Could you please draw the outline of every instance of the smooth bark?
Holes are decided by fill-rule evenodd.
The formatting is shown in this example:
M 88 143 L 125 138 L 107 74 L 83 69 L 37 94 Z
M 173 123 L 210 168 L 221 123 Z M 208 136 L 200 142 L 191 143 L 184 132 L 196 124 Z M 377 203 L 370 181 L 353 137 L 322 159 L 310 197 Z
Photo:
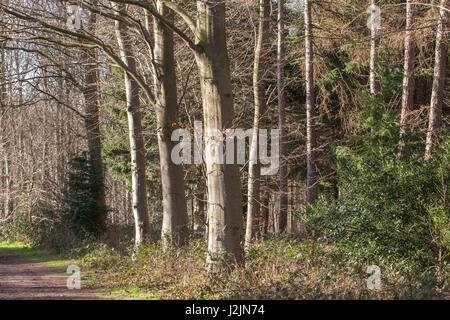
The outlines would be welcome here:
M 142 130 L 139 95 L 139 84 L 126 72 L 124 72 L 126 95 L 126 102 L 131 160 L 132 194 L 132 208 L 135 224 L 135 246 L 138 247 L 147 242 L 151 239 L 151 228 L 148 210 L 147 199 L 146 172 L 146 167 L 145 150 Z M 134 72 L 136 71 L 136 65 L 132 50 L 132 45 L 128 28 L 122 21 L 116 19 L 115 26 L 116 37 L 119 45 L 121 58 L 128 68 Z M 118 16 L 122 16 L 126 13 L 124 7 L 117 5 L 116 7 Z
M 230 75 L 230 67 L 226 44 L 225 21 L 225 3 L 221 1 L 211 1 L 207 2 L 197 1 L 197 16 L 196 37 L 195 41 L 198 48 L 195 52 L 199 73 L 202 97 L 204 124 L 206 133 L 210 130 L 220 130 L 231 127 L 234 113 L 232 89 Z M 242 249 L 240 244 L 242 236 L 242 199 L 239 168 L 237 164 L 221 164 L 216 162 L 214 153 L 219 152 L 221 144 L 210 138 L 206 137 L 205 142 L 206 151 L 205 156 L 207 179 L 208 201 L 208 253 L 207 261 L 210 273 L 222 270 L 230 262 L 241 262 L 243 258 Z
M 172 244 L 177 245 L 183 245 L 187 244 L 188 238 L 188 218 L 186 200 L 184 186 L 184 180 L 183 167 L 173 163 L 171 159 L 171 151 L 175 143 L 171 141 L 172 123 L 177 122 L 178 115 L 177 92 L 177 87 L 175 69 L 173 34 L 171 30 L 155 19 L 154 24 L 154 75 L 155 95 L 157 99 L 156 107 L 159 153 L 160 161 L 163 207 L 163 217 L 161 238 L 163 247 L 166 248 Z M 173 12 L 167 9 L 161 1 L 157 1 L 157 8 L 158 12 L 169 20 L 173 22 Z

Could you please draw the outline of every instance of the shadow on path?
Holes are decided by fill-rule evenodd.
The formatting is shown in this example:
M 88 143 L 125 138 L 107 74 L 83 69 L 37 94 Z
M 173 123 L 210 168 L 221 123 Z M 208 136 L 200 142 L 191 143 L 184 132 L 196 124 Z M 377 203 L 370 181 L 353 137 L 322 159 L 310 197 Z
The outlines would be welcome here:
M 69 274 L 58 273 L 55 268 L 49 267 L 42 263 L 34 262 L 30 262 L 20 256 L 6 252 L 3 249 L 0 253 L 0 300 L 15 300 L 19 299 L 34 300 L 93 300 L 101 298 L 85 290 L 69 290 L 66 285 Z

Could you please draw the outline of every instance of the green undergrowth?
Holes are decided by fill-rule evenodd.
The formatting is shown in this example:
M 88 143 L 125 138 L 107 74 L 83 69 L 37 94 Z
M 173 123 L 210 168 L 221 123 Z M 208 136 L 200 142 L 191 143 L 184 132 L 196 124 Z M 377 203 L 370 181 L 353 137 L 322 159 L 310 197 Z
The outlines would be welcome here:
M 414 278 L 402 264 L 392 265 L 377 264 L 381 270 L 381 288 L 377 290 L 368 290 L 367 281 L 370 275 L 366 272 L 368 264 L 348 263 L 337 254 L 333 246 L 308 241 L 285 236 L 278 236 L 256 243 L 246 254 L 245 263 L 237 266 L 230 272 L 224 274 L 208 275 L 206 263 L 206 245 L 203 240 L 195 241 L 188 247 L 163 251 L 159 245 L 151 245 L 144 248 L 133 258 L 133 248 L 121 252 L 105 245 L 99 245 L 79 260 L 83 276 L 88 287 L 101 293 L 119 299 L 347 299 L 448 299 L 441 289 L 428 286 L 426 279 Z
M 81 270 L 82 286 L 104 298 L 111 299 L 132 299 L 147 300 L 170 299 L 274 299 L 278 300 L 285 299 L 449 299 L 445 290 L 430 286 L 426 279 L 413 275 L 404 264 L 384 264 L 374 260 L 370 264 L 380 266 L 381 288 L 376 290 L 368 290 L 367 281 L 370 275 L 367 271 L 368 263 L 360 264 L 346 260 L 341 256 L 333 245 L 283 235 L 270 237 L 257 242 L 246 252 L 245 263 L 234 267 L 230 272 L 212 275 L 207 274 L 206 255 L 206 244 L 204 240 L 194 240 L 188 247 L 162 250 L 159 244 L 148 245 L 135 254 L 132 246 L 115 248 L 102 243 L 90 244 L 88 250 L 72 254 L 74 258 L 69 260 L 31 247 L 19 242 L 0 242 L 0 254 L 15 254 L 36 262 L 42 262 L 65 271 L 68 264 L 77 264 Z

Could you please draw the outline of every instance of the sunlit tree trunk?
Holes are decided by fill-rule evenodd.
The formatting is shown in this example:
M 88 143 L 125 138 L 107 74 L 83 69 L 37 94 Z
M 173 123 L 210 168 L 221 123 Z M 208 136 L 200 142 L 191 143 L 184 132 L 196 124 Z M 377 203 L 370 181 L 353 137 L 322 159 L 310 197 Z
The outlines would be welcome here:
M 199 47 L 195 53 L 199 73 L 202 97 L 203 111 L 205 130 L 220 130 L 231 127 L 234 113 L 232 90 L 230 76 L 230 66 L 227 52 L 225 28 L 225 2 L 217 0 L 206 2 L 197 0 L 197 14 L 196 43 Z M 206 152 L 205 157 L 207 177 L 208 203 L 208 256 L 207 260 L 210 272 L 215 272 L 221 270 L 230 262 L 240 262 L 243 258 L 241 245 L 242 237 L 242 199 L 239 168 L 237 164 L 215 164 L 213 152 L 218 152 L 213 139 L 205 138 L 206 149 L 212 152 Z
M 414 66 L 415 44 L 413 36 L 413 31 L 411 31 L 414 21 L 414 13 L 415 9 L 414 0 L 407 0 L 406 13 L 406 33 L 405 37 L 404 50 L 404 70 L 403 85 L 402 104 L 400 120 L 400 124 L 402 125 L 400 129 L 400 138 L 401 140 L 406 131 L 406 125 L 408 122 L 407 116 L 409 111 L 412 110 L 414 93 L 413 89 L 414 85 L 414 79 L 413 75 L 414 71 Z M 400 144 L 400 150 L 402 147 Z
M 132 196 L 132 207 L 135 223 L 135 244 L 137 248 L 143 243 L 148 242 L 151 238 L 151 230 L 147 202 L 146 173 L 146 168 L 145 149 L 142 131 L 138 83 L 126 72 L 124 73 L 126 94 L 130 150 L 131 158 Z M 136 72 L 136 65 L 132 50 L 132 44 L 127 26 L 119 20 L 116 20 L 115 25 L 116 36 L 120 50 L 121 59 L 132 72 Z M 124 16 L 125 10 L 123 6 L 116 5 L 117 15 Z
M 375 21 L 372 21 L 371 27 L 370 56 L 370 77 L 369 81 L 370 85 L 370 92 L 371 94 L 375 94 L 379 91 L 379 87 L 377 82 L 376 79 L 376 58 L 378 53 L 378 49 L 379 39 L 377 36 L 377 27 Z M 375 6 L 376 4 L 376 0 L 371 0 L 371 6 Z
M 163 204 L 162 241 L 163 247 L 167 247 L 172 243 L 175 245 L 185 245 L 188 240 L 188 218 L 186 200 L 184 186 L 184 180 L 183 167 L 179 165 L 174 164 L 171 159 L 171 151 L 175 143 L 171 141 L 172 123 L 177 122 L 178 114 L 177 91 L 174 54 L 173 32 L 155 18 L 154 23 L 154 65 L 155 95 L 157 99 L 156 111 L 157 115 L 158 138 L 160 161 Z M 158 12 L 169 20 L 173 21 L 173 12 L 165 7 L 160 0 L 157 4 Z
M 249 154 L 248 202 L 247 219 L 246 223 L 245 246 L 248 247 L 255 236 L 257 224 L 260 214 L 260 185 L 261 169 L 258 160 L 258 134 L 261 120 L 266 110 L 266 103 L 264 79 L 264 74 L 263 59 L 266 52 L 269 41 L 269 28 L 270 0 L 259 0 L 259 22 L 256 47 L 255 52 L 253 76 L 254 106 L 254 116 L 253 131 Z
M 314 89 L 313 68 L 313 54 L 312 41 L 311 18 L 311 0 L 305 0 L 305 46 L 306 50 L 305 54 L 306 76 L 306 101 L 307 123 L 307 199 L 307 204 L 310 204 L 314 202 L 316 197 L 316 173 L 315 154 L 316 144 L 315 121 Z
M 431 158 L 432 152 L 436 149 L 438 137 L 437 136 L 437 132 L 441 126 L 442 106 L 444 86 L 446 77 L 447 49 L 447 35 L 446 31 L 447 17 L 448 14 L 446 10 L 448 0 L 441 0 L 440 2 L 439 19 L 436 37 L 435 61 L 434 72 L 429 117 L 429 123 L 426 141 L 425 160 L 429 160 Z
M 278 0 L 278 20 L 277 24 L 278 28 L 277 51 L 277 82 L 278 104 L 280 139 L 280 158 L 279 187 L 280 191 L 279 212 L 279 224 L 278 228 L 279 232 L 285 231 L 287 224 L 287 177 L 286 154 L 286 131 L 285 102 L 284 74 L 285 58 L 284 11 L 284 0 Z

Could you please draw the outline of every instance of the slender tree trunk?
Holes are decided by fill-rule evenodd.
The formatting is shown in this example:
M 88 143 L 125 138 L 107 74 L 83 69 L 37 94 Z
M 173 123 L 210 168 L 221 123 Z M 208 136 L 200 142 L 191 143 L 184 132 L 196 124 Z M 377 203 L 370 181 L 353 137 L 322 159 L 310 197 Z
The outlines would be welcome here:
M 139 95 L 139 85 L 126 71 L 124 75 L 125 81 L 129 135 L 131 159 L 132 193 L 132 207 L 135 223 L 135 244 L 137 248 L 142 244 L 151 240 L 151 230 L 147 202 L 146 173 L 146 168 L 145 149 L 142 131 Z M 116 37 L 119 45 L 121 58 L 130 70 L 136 72 L 136 65 L 132 50 L 132 45 L 128 28 L 123 22 L 116 20 L 115 27 Z M 125 16 L 125 11 L 124 7 L 120 5 L 116 5 L 117 12 L 121 16 Z
M 206 2 L 197 0 L 197 12 L 196 43 L 199 47 L 195 54 L 199 71 L 202 97 L 205 131 L 214 130 L 220 130 L 231 127 L 234 113 L 232 89 L 231 84 L 229 62 L 226 43 L 225 24 L 225 2 L 217 0 Z M 220 271 L 230 262 L 241 262 L 243 258 L 240 242 L 242 241 L 242 199 L 239 168 L 237 164 L 220 164 L 215 161 L 215 152 L 219 152 L 220 144 L 209 138 L 205 138 L 206 152 L 205 157 L 207 177 L 208 203 L 208 256 L 207 261 L 210 272 Z
M 154 21 L 154 67 L 155 95 L 157 98 L 157 118 L 159 151 L 160 159 L 163 202 L 162 243 L 165 248 L 172 244 L 177 245 L 185 245 L 188 241 L 188 217 L 184 185 L 184 180 L 183 167 L 173 163 L 171 159 L 171 151 L 174 145 L 171 139 L 172 128 L 171 124 L 177 121 L 178 116 L 177 89 L 175 67 L 173 32 L 156 19 Z M 157 4 L 158 12 L 173 21 L 173 12 L 165 7 L 160 0 Z
M 311 0 L 305 0 L 305 46 L 306 50 L 305 54 L 306 76 L 306 100 L 307 122 L 307 198 L 307 204 L 312 204 L 316 198 L 316 173 L 315 154 L 316 144 L 315 121 L 314 89 L 313 68 L 313 54 L 312 41 L 311 18 Z
M 441 0 L 440 3 L 439 18 L 439 22 L 437 30 L 436 39 L 435 60 L 434 73 L 430 106 L 429 119 L 429 123 L 426 141 L 425 160 L 429 160 L 431 158 L 432 152 L 436 149 L 438 140 L 437 133 L 441 126 L 442 104 L 444 87 L 446 76 L 447 50 L 447 30 L 446 26 L 447 22 L 447 0 Z
M 404 136 L 406 132 L 406 126 L 408 122 L 408 112 L 412 109 L 414 101 L 414 75 L 413 77 L 414 69 L 414 57 L 415 53 L 414 40 L 414 32 L 411 31 L 414 21 L 414 13 L 415 9 L 414 0 L 407 0 L 406 7 L 406 25 L 405 48 L 405 55 L 403 79 L 402 108 L 400 116 L 400 140 L 399 153 L 401 156 L 401 151 L 403 147 L 402 142 Z
M 5 124 L 6 116 L 6 69 L 5 52 L 4 47 L 6 43 L 5 41 L 0 41 L 0 136 L 0 141 L 2 150 L 6 159 L 8 158 L 7 153 L 8 151 L 6 147 L 7 145 L 6 128 Z M 0 210 L 1 216 L 5 218 L 8 217 L 8 206 L 6 198 L 8 197 L 7 194 L 7 161 L 3 161 L 4 159 L 0 159 L 1 171 L 1 184 L 2 196 L 6 197 L 2 201 L 0 205 Z
M 285 107 L 284 71 L 285 59 L 284 10 L 284 0 L 278 0 L 278 20 L 277 24 L 278 28 L 277 51 L 277 82 L 278 104 L 280 138 L 280 180 L 279 187 L 280 191 L 279 212 L 279 224 L 278 229 L 280 233 L 286 230 L 287 222 L 287 177 L 286 154 L 286 130 Z
M 9 216 L 12 210 L 12 204 L 10 198 L 11 187 L 10 183 L 9 166 L 9 147 L 6 120 L 7 122 L 7 91 L 6 82 L 7 78 L 6 71 L 7 73 L 6 66 L 5 52 L 6 41 L 0 41 L 0 134 L 1 134 L 0 138 L 1 147 L 4 154 L 2 159 L 0 161 L 3 164 L 1 169 L 2 179 L 2 189 L 4 197 L 4 202 L 2 199 L 1 210 L 5 219 Z M 3 13 L 0 13 L 1 17 L 3 17 Z M 1 26 L 2 33 L 4 28 Z
M 62 191 L 64 182 L 64 145 L 63 141 L 64 137 L 64 109 L 63 105 L 57 102 L 56 119 L 56 128 L 55 141 L 57 156 L 56 175 L 55 180 L 58 186 Z M 62 100 L 66 100 L 65 91 L 66 93 L 66 88 L 64 88 L 63 77 L 63 73 L 59 72 L 60 79 L 58 79 L 58 92 L 60 97 L 62 97 Z
M 98 187 L 94 195 L 94 199 L 98 203 L 99 207 L 106 207 L 104 184 L 104 177 L 101 144 L 100 121 L 98 83 L 98 72 L 97 68 L 98 60 L 97 53 L 95 48 L 86 48 L 84 52 L 85 83 L 83 93 L 85 100 L 85 123 L 88 148 L 89 159 L 91 166 L 93 175 L 98 183 Z M 94 33 L 96 22 L 96 13 L 91 12 L 88 19 L 87 28 L 90 33 Z M 106 213 L 98 216 L 96 223 L 100 231 L 105 228 Z
M 373 20 L 371 26 L 371 38 L 370 45 L 371 43 L 370 54 L 370 93 L 374 95 L 375 94 L 379 91 L 379 87 L 376 78 L 375 69 L 376 71 L 376 58 L 378 53 L 378 49 L 379 39 L 377 36 L 377 31 L 376 33 L 377 28 L 376 24 Z M 376 0 L 371 0 L 371 6 L 375 6 L 376 4 Z
M 0 41 L 0 105 L 1 111 L 0 116 L 4 115 L 4 110 L 6 110 L 6 68 L 5 51 L 6 41 Z
M 257 225 L 256 221 L 259 217 L 260 213 L 260 182 L 261 172 L 260 165 L 258 161 L 258 135 L 261 121 L 266 109 L 266 103 L 264 79 L 263 79 L 265 71 L 262 66 L 263 60 L 269 40 L 270 0 L 259 0 L 259 22 L 256 47 L 255 52 L 253 77 L 254 105 L 255 109 L 254 114 L 253 132 L 250 145 L 248 189 L 248 204 L 245 239 L 245 246 L 248 247 L 255 236 L 256 229 Z
M 414 76 L 413 78 L 414 68 L 415 44 L 413 36 L 415 32 L 411 31 L 414 21 L 414 14 L 415 9 L 414 0 L 407 0 L 406 13 L 406 33 L 404 47 L 404 68 L 403 87 L 402 102 L 400 122 L 401 126 L 400 131 L 400 139 L 401 141 L 406 132 L 406 125 L 408 122 L 407 114 L 413 107 L 414 90 L 413 92 L 414 82 Z M 402 144 L 400 144 L 400 154 L 401 152 Z

